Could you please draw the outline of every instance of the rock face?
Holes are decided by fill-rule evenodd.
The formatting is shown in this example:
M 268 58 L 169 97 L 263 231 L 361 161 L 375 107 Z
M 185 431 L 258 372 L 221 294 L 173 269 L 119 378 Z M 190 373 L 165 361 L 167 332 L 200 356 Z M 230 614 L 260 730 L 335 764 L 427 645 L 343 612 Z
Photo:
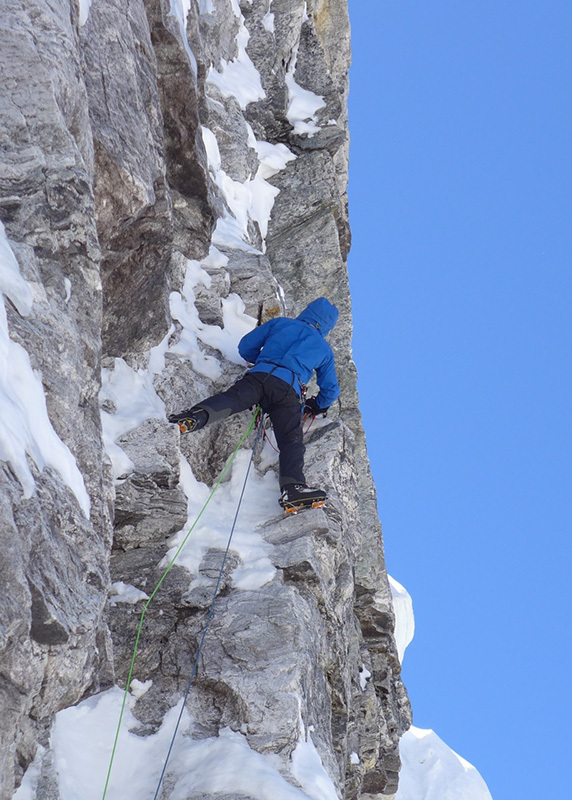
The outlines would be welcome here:
M 37 751 L 44 753 L 36 797 L 60 798 L 48 736 L 56 712 L 127 678 L 141 604 L 108 603 L 111 584 L 121 582 L 150 593 L 162 574 L 172 537 L 185 527 L 196 480 L 212 485 L 247 424 L 242 415 L 183 439 L 164 417 L 227 385 L 244 371 L 235 344 L 248 327 L 278 314 L 296 315 L 316 296 L 326 295 L 341 311 L 332 336 L 342 394 L 326 420 L 317 422 L 306 436 L 308 477 L 329 489 L 328 507 L 286 521 L 275 512 L 262 514 L 256 532 L 268 563 L 266 578 L 240 582 L 235 575 L 249 568 L 246 553 L 231 548 L 213 620 L 188 702 L 196 736 L 216 736 L 223 726 L 242 733 L 255 751 L 275 754 L 291 783 L 290 755 L 308 729 L 339 798 L 393 797 L 398 783 L 398 738 L 411 722 L 393 635 L 394 617 L 351 357 L 351 307 L 345 261 L 350 245 L 346 195 L 348 140 L 346 100 L 350 45 L 346 0 L 91 0 L 5 0 L 0 9 L 1 94 L 0 220 L 34 302 L 25 314 L 4 287 L 8 337 L 23 348 L 42 383 L 50 424 L 83 479 L 90 505 L 83 504 L 71 478 L 25 444 L 34 487 L 27 493 L 10 461 L 0 461 L 1 590 L 0 595 L 0 797 L 10 799 Z M 136 706 L 143 732 L 153 732 L 184 690 L 219 569 L 221 548 L 206 546 L 194 568 L 176 564 L 149 609 L 138 655 L 137 676 L 154 684 Z M 256 474 L 271 482 L 274 468 L 265 451 L 255 459 Z

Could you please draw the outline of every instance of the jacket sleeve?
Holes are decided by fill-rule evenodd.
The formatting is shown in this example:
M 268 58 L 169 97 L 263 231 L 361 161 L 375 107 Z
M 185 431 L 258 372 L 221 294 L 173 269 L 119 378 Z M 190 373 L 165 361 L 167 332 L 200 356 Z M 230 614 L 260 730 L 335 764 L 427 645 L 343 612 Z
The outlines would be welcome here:
M 316 375 L 319 388 L 319 392 L 316 398 L 316 402 L 320 409 L 327 409 L 338 397 L 340 393 L 335 367 L 334 357 L 330 348 L 328 356 L 316 370 Z
M 238 350 L 241 357 L 246 361 L 250 363 L 255 363 L 263 346 L 269 336 L 272 319 L 262 325 L 253 329 L 252 331 L 242 337 L 238 345 Z

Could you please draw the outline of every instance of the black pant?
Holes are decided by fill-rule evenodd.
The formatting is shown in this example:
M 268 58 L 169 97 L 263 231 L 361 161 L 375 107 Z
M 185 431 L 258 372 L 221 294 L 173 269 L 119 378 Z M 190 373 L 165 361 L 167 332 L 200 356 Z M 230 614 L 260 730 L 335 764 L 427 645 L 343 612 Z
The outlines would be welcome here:
M 209 416 L 208 424 L 222 419 L 251 407 L 259 405 L 270 416 L 280 454 L 279 459 L 279 479 L 281 488 L 288 484 L 306 484 L 303 471 L 304 453 L 301 401 L 296 391 L 286 382 L 270 373 L 250 372 L 240 379 L 226 391 L 210 397 L 198 403 L 196 407 L 205 409 Z

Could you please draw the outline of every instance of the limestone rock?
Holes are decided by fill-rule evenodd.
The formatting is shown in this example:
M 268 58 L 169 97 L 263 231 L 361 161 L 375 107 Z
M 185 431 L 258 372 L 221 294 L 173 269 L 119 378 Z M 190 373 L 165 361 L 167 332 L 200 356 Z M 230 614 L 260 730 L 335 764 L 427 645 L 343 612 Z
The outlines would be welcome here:
M 51 424 L 76 461 L 91 501 L 89 520 L 59 472 L 29 461 L 36 487 L 28 498 L 8 465 L 0 461 L 0 641 L 1 671 L 0 795 L 8 799 L 35 757 L 39 776 L 35 800 L 61 800 L 49 734 L 54 714 L 115 682 L 125 685 L 142 608 L 164 574 L 166 552 L 187 522 L 190 466 L 195 479 L 212 486 L 248 423 L 246 413 L 183 438 L 156 410 L 178 411 L 229 385 L 246 370 L 228 344 L 232 325 L 239 331 L 277 315 L 296 315 L 316 296 L 327 295 L 341 312 L 332 336 L 342 393 L 325 420 L 317 420 L 306 435 L 308 479 L 329 488 L 328 506 L 285 520 L 276 505 L 250 532 L 267 554 L 269 575 L 254 588 L 239 588 L 233 576 L 249 557 L 232 547 L 218 581 L 223 552 L 214 542 L 205 545 L 195 575 L 175 563 L 146 611 L 135 674 L 154 685 L 136 704 L 140 736 L 156 731 L 185 690 L 217 585 L 216 609 L 188 701 L 196 738 L 216 736 L 223 726 L 244 733 L 251 748 L 268 755 L 295 786 L 290 757 L 303 732 L 313 727 L 313 741 L 340 798 L 392 798 L 397 788 L 399 736 L 411 720 L 393 635 L 394 620 L 375 497 L 359 410 L 351 348 L 351 306 L 346 265 L 350 239 L 347 209 L 349 29 L 346 0 L 207 0 L 185 4 L 186 20 L 170 0 L 94 0 L 80 26 L 77 3 L 66 0 L 6 0 L 0 8 L 2 87 L 0 94 L 0 218 L 34 301 L 28 317 L 6 300 L 8 335 L 25 349 L 42 383 Z M 113 485 L 98 406 L 103 366 L 112 371 L 116 358 L 125 360 L 135 377 L 122 391 L 136 392 L 136 378 L 147 375 L 141 402 L 107 401 L 106 410 L 117 417 L 117 443 L 133 466 Z M 295 84 L 317 101 L 306 132 L 296 132 L 290 108 Z M 290 155 L 259 183 L 259 142 Z M 249 103 L 229 77 L 234 69 L 260 86 Z M 276 466 L 266 452 L 255 457 L 254 468 L 271 476 Z M 113 584 L 135 587 L 135 602 L 123 602 Z M 170 312 L 178 301 L 193 319 L 187 326 Z M 227 790 L 219 800 L 248 800 Z

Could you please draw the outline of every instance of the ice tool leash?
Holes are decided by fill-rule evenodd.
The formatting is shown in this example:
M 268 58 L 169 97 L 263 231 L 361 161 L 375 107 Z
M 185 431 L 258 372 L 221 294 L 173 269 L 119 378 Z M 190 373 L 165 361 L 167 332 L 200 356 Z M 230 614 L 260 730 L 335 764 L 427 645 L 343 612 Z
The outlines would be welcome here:
M 171 570 L 189 538 L 230 468 L 238 452 L 253 429 L 257 425 L 257 432 L 239 500 L 226 547 L 207 617 L 202 633 L 198 649 L 177 722 L 154 798 L 158 798 L 161 786 L 191 686 L 195 676 L 199 659 L 208 628 L 213 617 L 216 598 L 222 577 L 226 561 L 255 453 L 256 447 L 261 435 L 263 414 L 259 416 L 260 409 L 258 406 L 247 428 L 235 449 L 229 457 L 205 503 L 187 532 L 182 542 L 153 590 L 142 611 L 137 629 L 135 642 L 114 741 L 106 778 L 102 800 L 106 800 L 122 722 L 125 710 L 141 633 L 145 616 L 148 608 Z

